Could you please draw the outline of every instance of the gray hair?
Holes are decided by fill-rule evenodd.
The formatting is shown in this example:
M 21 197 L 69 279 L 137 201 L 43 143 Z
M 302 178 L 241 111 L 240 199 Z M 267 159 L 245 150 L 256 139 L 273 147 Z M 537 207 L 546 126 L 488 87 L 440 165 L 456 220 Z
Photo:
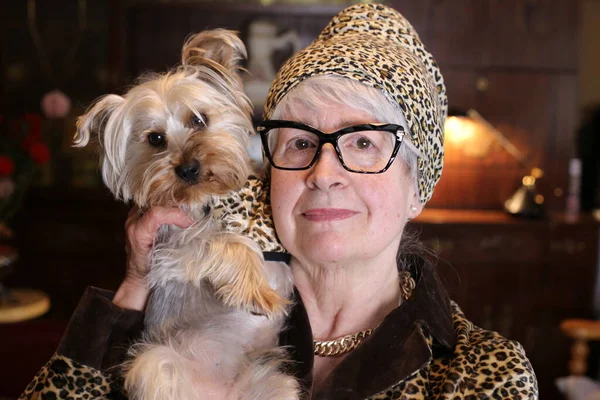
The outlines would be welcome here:
M 335 104 L 342 104 L 366 113 L 373 117 L 374 122 L 394 123 L 403 126 L 407 133 L 409 128 L 402 112 L 397 106 L 389 102 L 383 93 L 379 90 L 354 80 L 334 75 L 323 75 L 310 77 L 291 90 L 283 97 L 271 115 L 271 119 L 289 118 L 298 119 L 297 111 L 301 106 L 312 110 L 319 110 Z M 434 268 L 437 260 L 437 255 L 419 241 L 417 232 L 406 231 L 406 226 L 397 254 L 397 262 L 402 269 L 410 270 L 424 268 Z M 408 133 L 404 137 L 397 156 L 402 160 L 407 167 L 409 178 L 418 194 L 418 177 L 419 171 L 417 167 L 418 158 L 425 156 L 412 144 Z
M 322 75 L 309 78 L 288 92 L 277 105 L 270 119 L 280 119 L 284 117 L 288 119 L 297 119 L 296 110 L 301 107 L 311 110 L 319 110 L 335 104 L 344 105 L 366 113 L 372 116 L 375 122 L 392 123 L 403 126 L 407 133 L 404 137 L 398 153 L 399 158 L 404 162 L 409 173 L 409 178 L 418 194 L 418 173 L 417 162 L 418 158 L 423 156 L 419 150 L 410 142 L 408 125 L 401 110 L 389 101 L 381 91 L 361 83 L 344 77 L 333 75 Z

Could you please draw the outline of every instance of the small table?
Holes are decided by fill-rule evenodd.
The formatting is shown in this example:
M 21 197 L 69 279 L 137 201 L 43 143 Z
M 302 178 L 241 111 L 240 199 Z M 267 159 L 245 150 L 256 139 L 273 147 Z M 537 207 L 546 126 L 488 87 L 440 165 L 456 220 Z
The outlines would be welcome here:
M 15 323 L 36 318 L 46 313 L 50 307 L 50 300 L 48 295 L 42 291 L 31 289 L 18 288 L 8 290 L 8 295 L 0 303 L 0 323 Z
M 0 244 L 0 323 L 16 323 L 36 318 L 46 313 L 50 307 L 50 300 L 48 295 L 43 292 L 38 290 L 22 288 L 10 289 L 2 284 L 1 279 L 10 273 L 19 257 L 16 249 L 8 245 Z

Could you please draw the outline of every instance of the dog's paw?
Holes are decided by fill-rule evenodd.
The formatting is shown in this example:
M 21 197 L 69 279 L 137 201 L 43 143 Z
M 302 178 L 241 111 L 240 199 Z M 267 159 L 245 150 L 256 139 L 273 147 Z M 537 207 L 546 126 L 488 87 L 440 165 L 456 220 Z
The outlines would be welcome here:
M 268 285 L 264 283 L 258 285 L 244 284 L 238 285 L 228 284 L 218 288 L 216 293 L 223 301 L 227 306 L 244 309 L 251 313 L 264 315 L 268 317 L 276 317 L 287 313 L 288 306 L 292 303 L 289 300 L 279 294 Z

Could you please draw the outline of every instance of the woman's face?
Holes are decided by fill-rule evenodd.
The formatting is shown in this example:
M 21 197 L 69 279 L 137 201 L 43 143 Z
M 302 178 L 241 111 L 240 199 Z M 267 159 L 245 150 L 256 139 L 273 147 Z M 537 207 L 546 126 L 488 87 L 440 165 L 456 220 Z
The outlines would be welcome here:
M 340 164 L 334 149 L 329 143 L 322 148 L 320 157 L 316 164 L 308 170 L 300 171 L 271 170 L 271 200 L 276 231 L 282 243 L 291 254 L 302 262 L 324 265 L 358 261 L 387 260 L 395 264 L 396 254 L 407 218 L 415 218 L 421 208 L 417 200 L 414 185 L 410 180 L 404 162 L 397 158 L 386 172 L 378 174 L 362 174 L 349 172 Z M 296 120 L 319 129 L 324 132 L 332 132 L 345 127 L 364 123 L 385 121 L 376 121 L 366 113 L 340 105 L 317 111 L 309 110 L 295 110 Z M 417 207 L 417 211 L 411 211 L 411 206 Z

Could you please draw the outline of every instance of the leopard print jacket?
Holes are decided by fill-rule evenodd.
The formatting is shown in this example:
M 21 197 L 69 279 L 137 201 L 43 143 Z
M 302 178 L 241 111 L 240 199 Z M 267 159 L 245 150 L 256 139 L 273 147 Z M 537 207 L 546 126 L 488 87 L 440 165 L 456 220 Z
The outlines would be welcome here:
M 347 355 L 324 382 L 323 387 L 311 394 L 311 399 L 328 400 L 398 399 L 476 399 L 493 398 L 538 399 L 538 391 L 535 375 L 521 345 L 506 339 L 497 333 L 479 328 L 467 320 L 459 307 L 450 300 L 433 266 L 416 261 L 410 271 L 417 284 L 410 298 L 390 313 L 373 334 L 359 347 Z M 112 302 L 113 293 L 89 287 L 72 317 L 57 351 L 20 396 L 19 400 L 49 400 L 126 399 L 118 366 L 125 360 L 129 345 L 139 337 L 143 328 L 143 312 L 121 309 Z M 265 253 L 280 254 L 284 251 L 275 236 L 268 207 L 253 209 L 255 204 L 268 204 L 268 190 L 256 178 L 252 178 L 238 194 L 213 205 L 214 215 L 228 227 L 248 235 L 258 242 Z M 302 300 L 297 294 L 284 331 L 280 335 L 280 344 L 289 346 L 295 374 L 304 387 L 311 388 L 313 358 L 310 325 Z
M 506 339 L 497 333 L 481 329 L 467 320 L 461 310 L 455 303 L 451 303 L 453 323 L 457 339 L 453 351 L 440 356 L 433 356 L 420 368 L 406 378 L 385 389 L 366 398 L 375 400 L 392 399 L 517 399 L 538 399 L 538 391 L 536 378 L 520 344 Z M 60 354 L 56 353 L 39 372 L 18 400 L 42 400 L 65 399 L 73 400 L 106 399 L 117 400 L 126 399 L 120 377 L 109 369 L 103 370 L 94 368 Z M 434 354 L 435 343 L 432 335 L 424 334 L 430 353 Z M 340 399 L 350 398 L 341 395 Z

